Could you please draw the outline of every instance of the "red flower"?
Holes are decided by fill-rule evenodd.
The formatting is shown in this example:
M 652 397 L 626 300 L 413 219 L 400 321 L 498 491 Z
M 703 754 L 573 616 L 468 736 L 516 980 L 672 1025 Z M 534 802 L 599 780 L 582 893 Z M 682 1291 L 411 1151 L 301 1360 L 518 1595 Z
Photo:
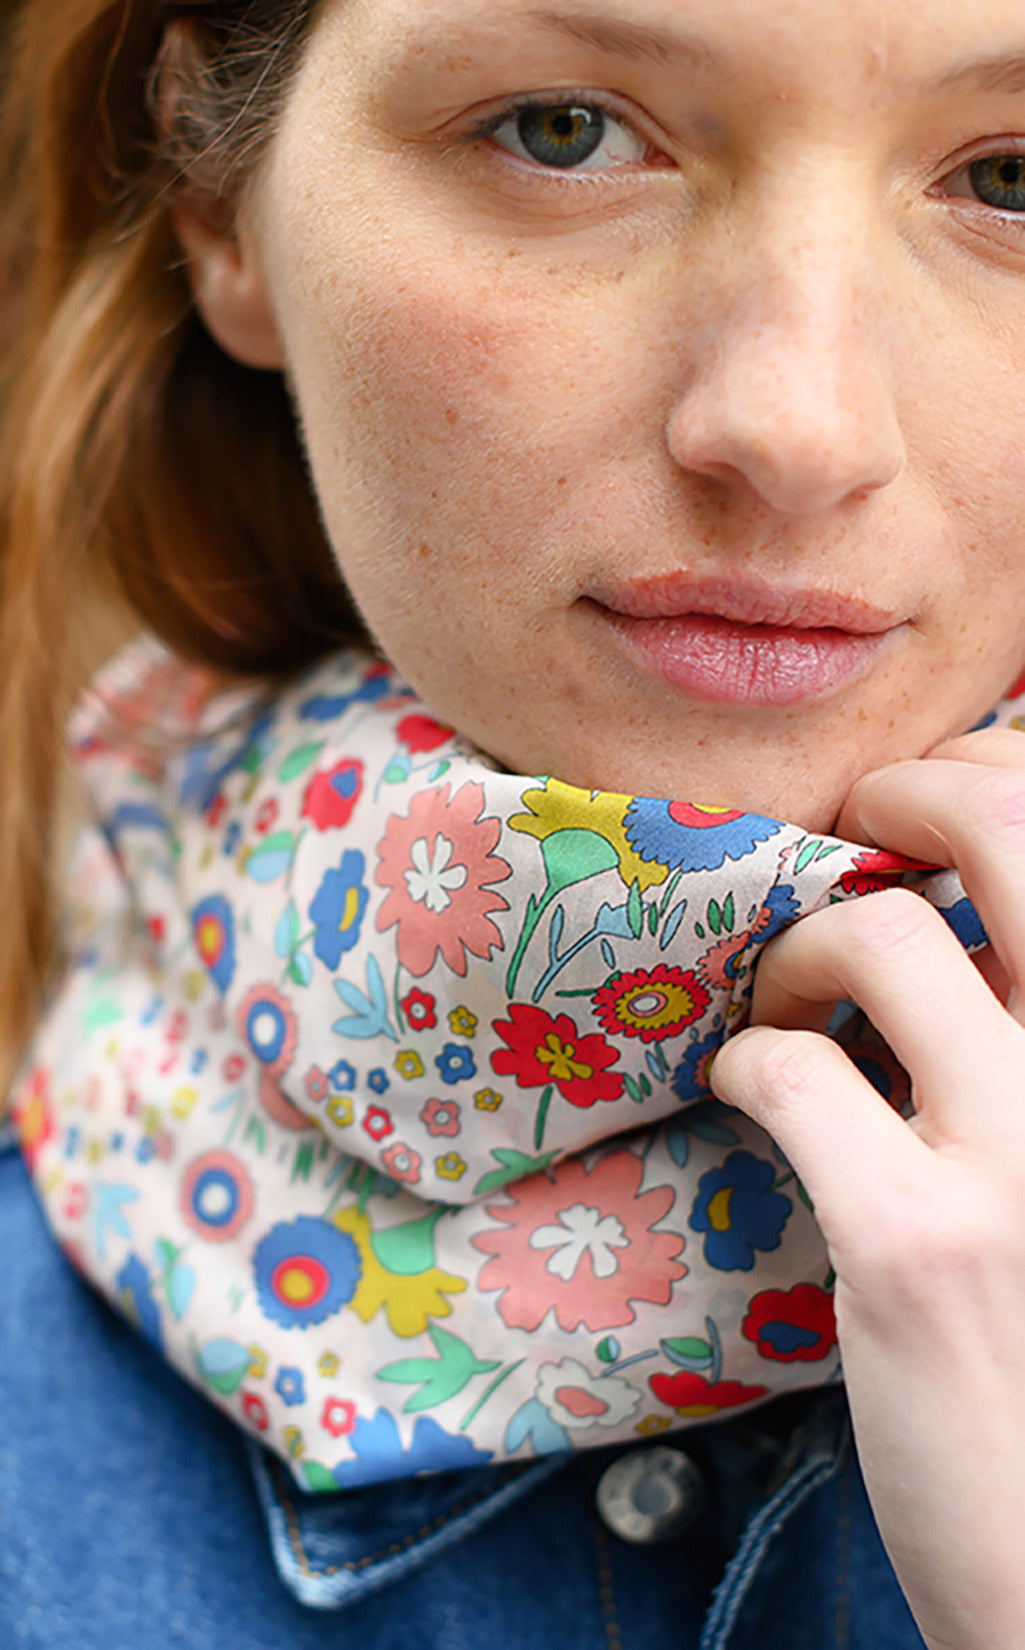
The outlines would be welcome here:
M 277 822 L 280 810 L 277 798 L 271 797 L 262 803 L 257 813 L 255 821 L 255 831 L 260 834 L 267 834 Z
M 23 1155 L 30 1170 L 34 1170 L 38 1158 L 44 1147 L 55 1135 L 55 1121 L 50 1095 L 49 1072 L 43 1067 L 35 1067 L 31 1073 L 26 1084 L 16 1098 L 13 1115 Z
M 660 964 L 653 970 L 640 969 L 633 972 L 616 974 L 593 995 L 592 1002 L 597 1018 L 606 1032 L 640 1038 L 645 1043 L 678 1035 L 702 1015 L 710 1002 L 709 994 L 693 971 L 685 971 L 679 967 Z
M 320 1420 L 321 1427 L 335 1438 L 353 1433 L 358 1412 L 355 1403 L 332 1396 L 325 1399 Z
M 856 855 L 851 869 L 841 875 L 839 885 L 844 893 L 861 895 L 869 892 L 878 891 L 897 885 L 901 877 L 909 870 L 934 870 L 938 868 L 935 864 L 920 861 L 881 849 L 866 849 Z
M 401 1006 L 411 1028 L 415 1031 L 431 1029 L 436 1026 L 436 1002 L 434 996 L 417 988 L 413 988 L 401 1000 Z
M 752 1298 L 742 1328 L 743 1335 L 755 1343 L 762 1357 L 784 1362 L 813 1362 L 825 1358 L 836 1343 L 837 1337 L 832 1297 L 824 1289 L 808 1284 L 798 1284 L 788 1291 L 766 1290 Z
M 362 1121 L 362 1126 L 371 1138 L 377 1141 L 382 1140 L 392 1133 L 394 1126 L 389 1112 L 386 1108 L 376 1105 L 368 1107 Z
M 413 713 L 401 718 L 396 730 L 399 739 L 411 754 L 428 753 L 436 749 L 451 737 L 454 730 L 423 714 Z
M 606 1072 L 619 1056 L 599 1033 L 579 1035 L 574 1021 L 567 1015 L 552 1016 L 534 1005 L 511 1004 L 509 1022 L 496 1021 L 493 1028 L 509 1046 L 508 1050 L 500 1049 L 490 1057 L 496 1074 L 515 1077 L 519 1087 L 528 1087 L 555 1084 L 565 1100 L 583 1109 L 599 1101 L 616 1101 L 623 1095 L 623 1076 Z
M 317 830 L 341 827 L 348 823 L 361 793 L 364 768 L 363 762 L 355 758 L 343 758 L 330 769 L 315 773 L 304 792 L 301 814 L 312 822 Z
M 659 1373 L 650 1378 L 649 1385 L 657 1398 L 674 1409 L 680 1417 L 690 1419 L 701 1419 L 715 1415 L 721 1411 L 752 1402 L 765 1396 L 768 1389 L 761 1386 L 747 1386 L 735 1381 L 722 1381 L 711 1383 L 698 1374 L 682 1370 L 673 1374 Z
M 266 1406 L 263 1400 L 259 1395 L 252 1393 L 244 1393 L 242 1399 L 242 1406 L 243 1412 L 250 1424 L 260 1431 L 266 1431 L 269 1425 L 269 1418 Z
M 236 1052 L 227 1055 L 222 1064 L 221 1071 L 223 1079 L 230 1083 L 237 1082 L 244 1072 L 246 1067 L 245 1057 Z

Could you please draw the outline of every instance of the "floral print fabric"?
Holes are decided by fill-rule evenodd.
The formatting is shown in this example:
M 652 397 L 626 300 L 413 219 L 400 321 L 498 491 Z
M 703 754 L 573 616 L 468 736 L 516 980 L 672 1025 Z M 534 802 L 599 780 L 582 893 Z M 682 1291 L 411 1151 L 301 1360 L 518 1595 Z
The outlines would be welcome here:
M 985 938 L 954 877 L 737 810 L 598 793 L 500 772 L 435 719 L 388 667 L 358 652 L 336 656 L 273 696 L 266 688 L 211 696 L 211 682 L 145 639 L 104 672 L 72 726 L 72 746 L 92 815 L 70 882 L 66 965 L 15 1096 L 23 1147 L 54 1229 L 75 1264 L 209 1398 L 282 1455 L 306 1490 L 338 1489 L 407 1473 L 608 1442 L 700 1419 L 838 1374 L 826 1252 L 801 1186 L 768 1137 L 710 1096 L 707 1069 L 723 1038 L 743 1023 L 758 952 L 780 928 L 825 904 L 903 881 L 922 887 L 968 944 Z M 905 1075 L 858 1015 L 841 1032 L 853 1059 L 897 1107 L 907 1102 Z

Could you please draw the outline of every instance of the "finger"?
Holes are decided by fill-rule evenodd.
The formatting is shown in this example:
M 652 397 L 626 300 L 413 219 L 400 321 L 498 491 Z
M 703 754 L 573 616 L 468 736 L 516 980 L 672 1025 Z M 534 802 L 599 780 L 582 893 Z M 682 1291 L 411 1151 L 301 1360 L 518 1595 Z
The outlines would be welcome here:
M 1022 1110 L 1021 1073 L 1025 1065 L 1025 1039 L 935 909 L 910 890 L 896 889 L 870 895 L 857 902 L 833 905 L 792 926 L 768 945 L 756 972 L 752 1019 L 783 1030 L 808 1024 L 808 1004 L 848 997 L 860 1005 L 912 1077 L 918 1107 L 946 1138 L 960 1138 L 984 1117 L 1002 1127 L 1010 1108 L 1016 1118 Z
M 925 760 L 954 760 L 992 767 L 1025 767 L 1025 741 L 1020 730 L 1008 728 L 993 728 L 959 736 L 942 742 L 926 754 Z
M 842 829 L 888 849 L 956 867 L 1012 984 L 1009 1011 L 1022 1014 L 1022 989 L 1025 984 L 1025 766 L 980 767 L 976 763 L 938 759 L 897 764 L 867 776 L 855 785 L 844 811 Z
M 930 1150 L 853 1066 L 836 1044 L 818 1034 L 760 1026 L 741 1031 L 724 1045 L 711 1066 L 710 1083 L 718 1098 L 746 1113 L 777 1141 L 807 1191 L 830 1247 L 851 1247 L 869 1240 L 892 1188 L 919 1186 L 929 1167 Z

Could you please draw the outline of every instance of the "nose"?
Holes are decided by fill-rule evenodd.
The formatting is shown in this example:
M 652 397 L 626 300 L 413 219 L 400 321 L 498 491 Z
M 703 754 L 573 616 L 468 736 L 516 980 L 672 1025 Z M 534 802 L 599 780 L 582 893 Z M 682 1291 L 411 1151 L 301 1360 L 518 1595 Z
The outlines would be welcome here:
M 765 237 L 748 237 L 741 270 L 709 302 L 688 363 L 688 380 L 673 409 L 667 432 L 669 451 L 681 468 L 751 490 L 775 511 L 801 516 L 822 512 L 863 491 L 888 487 L 904 468 L 905 448 L 893 391 L 893 322 L 878 275 L 851 224 L 826 211 L 796 234 L 781 238 L 774 225 Z

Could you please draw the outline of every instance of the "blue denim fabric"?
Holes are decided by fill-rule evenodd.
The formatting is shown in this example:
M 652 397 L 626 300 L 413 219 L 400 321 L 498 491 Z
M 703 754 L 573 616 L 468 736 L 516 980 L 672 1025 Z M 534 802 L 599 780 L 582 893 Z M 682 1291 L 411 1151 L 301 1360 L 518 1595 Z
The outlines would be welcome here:
M 300 1495 L 283 1469 L 256 1451 L 255 1480 L 241 1436 L 81 1284 L 50 1241 L 21 1165 L 12 1152 L 0 1158 L 0 1646 L 8 1650 L 308 1650 L 329 1645 L 358 1650 L 588 1650 L 920 1650 L 922 1646 L 879 1542 L 851 1450 L 842 1398 L 838 1391 L 774 1406 L 733 1423 L 691 1430 L 679 1438 L 704 1472 L 709 1501 L 698 1527 L 673 1544 L 632 1548 L 605 1529 L 594 1513 L 594 1484 L 617 1450 L 385 1485 L 325 1498 Z

